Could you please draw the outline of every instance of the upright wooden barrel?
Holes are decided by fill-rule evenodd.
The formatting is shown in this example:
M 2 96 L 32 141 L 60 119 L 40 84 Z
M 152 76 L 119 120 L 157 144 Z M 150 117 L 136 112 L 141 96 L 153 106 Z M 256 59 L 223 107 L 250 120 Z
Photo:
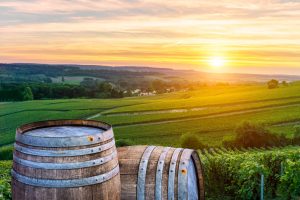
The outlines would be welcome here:
M 70 199 L 87 200 L 91 199 L 96 200 L 111 200 L 120 199 L 120 181 L 118 160 L 113 131 L 111 125 L 96 121 L 72 120 L 57 120 L 53 121 L 38 122 L 25 125 L 17 129 L 12 172 L 12 195 L 14 200 L 66 200 Z
M 173 200 L 177 199 L 184 200 L 186 199 L 191 200 L 204 199 L 204 183 L 201 162 L 199 157 L 196 151 L 189 149 L 175 148 L 155 146 L 131 146 L 118 148 L 118 152 L 121 178 L 121 199 L 126 200 L 136 199 L 139 200 L 148 200 L 153 199 L 157 200 L 164 199 Z

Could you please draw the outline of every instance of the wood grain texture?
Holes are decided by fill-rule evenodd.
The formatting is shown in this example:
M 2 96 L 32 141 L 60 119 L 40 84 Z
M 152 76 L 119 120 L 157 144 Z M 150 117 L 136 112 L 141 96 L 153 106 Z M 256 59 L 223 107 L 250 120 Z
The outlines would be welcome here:
M 119 163 L 120 167 L 121 185 L 121 200 L 128 200 L 137 199 L 137 184 L 139 169 L 139 165 L 144 152 L 147 146 L 131 146 L 129 147 L 122 147 L 118 148 Z M 162 154 L 164 147 L 157 146 L 152 152 L 148 161 L 146 177 L 145 192 L 144 196 L 146 200 L 151 200 L 155 199 L 155 185 L 157 169 L 157 165 L 161 154 Z M 186 158 L 195 164 L 196 174 L 196 178 L 198 182 L 198 199 L 204 199 L 204 181 L 202 171 L 201 161 L 196 151 L 192 151 L 191 157 Z M 172 155 L 176 148 L 170 148 L 165 157 L 161 187 L 161 199 L 168 199 L 168 185 L 169 171 Z M 174 199 L 178 199 L 178 173 L 183 173 L 178 171 L 179 167 L 179 163 L 183 149 L 182 149 L 180 153 L 176 162 L 174 193 Z
M 87 200 L 91 199 L 96 200 L 116 200 L 120 199 L 121 190 L 120 181 L 120 173 L 103 182 L 79 187 L 45 187 L 33 186 L 19 181 L 12 177 L 12 195 L 14 200 L 62 200 L 60 199 L 69 200 Z M 13 166 L 13 170 L 19 174 L 28 177 L 40 179 L 63 180 L 69 180 L 87 178 L 98 175 L 105 174 L 118 166 L 118 156 L 103 164 L 88 167 L 72 169 L 45 169 L 27 166 L 23 165 L 14 161 Z M 56 163 L 70 163 L 70 164 L 79 162 L 92 161 L 106 156 L 110 156 L 113 152 L 116 152 L 116 147 L 114 146 L 106 150 L 99 152 L 85 155 L 75 156 L 59 156 L 61 157 L 38 156 L 26 154 L 16 150 L 14 152 L 14 157 L 39 163 L 49 163 L 49 165 Z M 76 120 L 59 120 L 57 121 L 41 122 L 25 125 L 17 129 L 17 134 L 26 134 L 26 131 L 44 127 L 66 125 L 74 125 L 98 127 L 101 125 L 101 128 L 110 128 L 110 126 L 104 123 L 94 121 Z M 40 147 L 27 145 L 16 141 L 19 145 L 29 148 L 40 150 L 54 150 L 58 151 L 65 150 L 73 150 L 89 148 L 99 146 L 107 143 L 114 139 L 109 139 L 96 144 L 74 147 Z

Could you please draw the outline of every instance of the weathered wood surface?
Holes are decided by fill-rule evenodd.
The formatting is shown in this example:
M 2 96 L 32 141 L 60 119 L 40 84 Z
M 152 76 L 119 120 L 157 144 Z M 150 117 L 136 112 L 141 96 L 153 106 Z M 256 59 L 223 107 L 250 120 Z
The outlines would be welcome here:
M 73 199 L 80 200 L 86 200 L 90 199 L 97 200 L 111 200 L 120 199 L 120 177 L 118 169 L 118 159 L 113 137 L 109 139 L 105 137 L 96 138 L 94 134 L 105 134 L 110 131 L 112 133 L 112 128 L 107 124 L 95 121 L 73 120 L 60 120 L 58 121 L 51 121 L 34 123 L 23 126 L 17 129 L 17 134 L 24 134 L 29 133 L 31 136 L 43 138 L 42 133 L 47 133 L 47 127 L 49 127 L 49 132 L 46 134 L 48 139 L 60 137 L 68 138 L 77 137 L 81 137 L 86 140 L 83 144 L 87 141 L 91 143 L 90 145 L 68 146 L 55 147 L 33 146 L 20 142 L 17 138 L 16 143 L 19 147 L 14 153 L 13 171 L 19 175 L 30 178 L 30 180 L 39 180 L 38 184 L 42 184 L 44 186 L 37 186 L 30 184 L 17 176 L 12 178 L 12 194 L 14 200 L 49 200 Z M 54 180 L 60 182 L 67 180 L 67 184 L 74 180 L 80 180 L 83 186 L 61 187 L 50 186 L 46 184 L 45 179 Z M 93 150 L 83 155 L 68 156 L 60 155 L 60 152 L 67 152 L 88 149 L 93 148 Z M 92 177 L 101 176 L 103 180 L 92 179 L 96 182 L 82 182 L 83 179 Z M 48 151 L 59 153 L 55 156 L 43 156 L 42 154 Z M 68 129 L 68 133 L 63 133 L 57 134 L 64 129 L 63 126 L 72 127 Z M 100 150 L 98 148 L 106 144 L 114 144 L 109 146 L 110 148 L 104 148 Z M 91 166 L 81 168 L 82 163 L 87 163 Z M 55 127 L 59 131 L 55 133 L 50 131 L 56 130 L 51 127 Z M 44 128 L 39 134 L 38 130 L 39 128 Z M 101 163 L 102 157 L 107 159 Z M 24 149 L 31 150 L 24 153 Z M 93 147 L 98 147 L 96 152 Z M 33 162 L 35 165 L 30 166 Z M 84 129 L 85 133 L 81 133 Z M 106 177 L 102 177 L 103 173 Z M 93 161 L 98 160 L 98 163 Z
M 204 199 L 204 183 L 201 162 L 199 157 L 196 151 L 185 149 L 167 148 L 158 146 L 153 149 L 150 155 L 146 168 L 145 185 L 141 185 L 142 182 L 140 178 L 142 175 L 141 165 L 142 167 L 145 158 L 143 156 L 149 147 L 145 146 L 131 146 L 129 147 L 122 147 L 118 148 L 118 153 L 120 169 L 121 183 L 121 199 L 125 200 L 138 199 L 144 199 L 148 200 L 153 199 L 191 199 Z M 172 188 L 174 192 L 168 194 Z M 172 175 L 174 178 L 174 184 L 172 181 Z M 139 193 L 144 190 L 144 194 Z M 172 158 L 175 159 L 172 163 Z M 162 171 L 162 176 L 159 175 Z M 181 185 L 182 188 L 177 187 Z M 175 171 L 172 170 L 174 167 Z

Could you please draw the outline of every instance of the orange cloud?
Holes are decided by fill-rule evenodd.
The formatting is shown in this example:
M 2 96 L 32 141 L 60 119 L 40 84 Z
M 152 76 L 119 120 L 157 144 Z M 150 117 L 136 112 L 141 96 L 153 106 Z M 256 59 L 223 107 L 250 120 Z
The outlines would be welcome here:
M 35 0 L 21 1 L 11 1 L 5 0 L 0 2 L 0 34 L 0 55 L 2 60 L 6 62 L 78 63 L 90 64 L 137 65 L 184 68 L 190 68 L 208 71 L 212 70 L 207 61 L 210 56 L 220 55 L 229 60 L 225 69 L 229 72 L 261 72 L 265 73 L 273 67 L 277 69 L 292 69 L 300 68 L 300 58 L 299 54 L 300 46 L 300 2 L 294 1 L 264 0 L 237 1 L 222 0 L 217 2 L 200 0 L 181 1 L 137 0 L 111 0 L 103 1 L 81 0 L 72 1 L 62 0 L 51 0 L 39 1 Z

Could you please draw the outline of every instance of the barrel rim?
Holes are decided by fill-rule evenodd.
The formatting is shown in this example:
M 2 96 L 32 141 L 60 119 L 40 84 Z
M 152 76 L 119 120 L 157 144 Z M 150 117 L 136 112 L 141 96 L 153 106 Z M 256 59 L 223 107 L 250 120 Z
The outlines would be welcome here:
M 90 127 L 99 128 L 105 131 L 107 131 L 112 128 L 112 125 L 109 124 L 104 122 L 93 120 L 70 119 L 61 119 L 59 120 L 46 120 L 33 122 L 24 124 L 20 126 L 16 129 L 16 133 L 19 134 L 24 134 L 29 131 L 38 129 L 43 128 L 59 126 L 63 126 L 67 125 L 72 126 L 86 126 Z M 74 137 L 82 137 L 80 136 L 71 136 Z M 69 138 L 67 137 L 60 137 L 63 138 Z M 38 136 L 33 136 L 36 137 Z
M 113 138 L 111 141 L 102 145 L 93 147 L 80 149 L 68 150 L 58 150 L 60 151 L 54 150 L 34 149 L 26 147 L 27 146 L 22 146 L 16 143 L 14 145 L 14 150 L 20 152 L 20 153 L 29 155 L 47 157 L 65 157 L 78 156 L 94 154 L 102 152 L 111 148 L 115 146 L 115 141 Z
M 69 120 L 53 120 L 41 121 L 25 124 L 16 129 L 16 141 L 27 145 L 43 147 L 63 147 L 80 146 L 84 146 L 93 144 L 97 144 L 108 140 L 114 137 L 112 126 L 104 122 L 91 120 L 84 120 L 73 119 Z M 86 126 L 98 128 L 105 131 L 99 133 L 85 136 L 63 137 L 46 137 L 34 136 L 23 134 L 28 131 L 46 127 L 65 126 L 63 125 L 80 126 Z

